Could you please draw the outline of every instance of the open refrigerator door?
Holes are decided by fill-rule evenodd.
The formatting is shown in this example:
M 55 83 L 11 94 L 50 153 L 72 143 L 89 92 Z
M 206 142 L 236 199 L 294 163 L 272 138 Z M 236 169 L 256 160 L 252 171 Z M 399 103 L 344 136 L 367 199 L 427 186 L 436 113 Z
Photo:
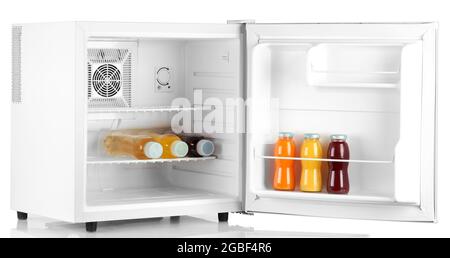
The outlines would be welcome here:
M 251 100 L 247 110 L 247 153 L 245 211 L 332 217 L 416 221 L 435 221 L 435 35 L 436 25 L 432 23 L 411 24 L 246 24 L 247 72 L 247 97 Z M 350 184 L 350 192 L 344 195 L 328 194 L 326 188 L 329 166 L 333 160 L 327 159 L 326 152 L 332 134 L 347 134 L 351 156 L 347 161 Z M 274 167 L 277 159 L 274 153 L 274 146 L 279 132 L 293 133 L 297 151 L 294 157 L 286 158 L 295 162 L 295 189 L 291 191 L 281 191 L 273 189 Z M 319 134 L 324 155 L 314 161 L 320 162 L 323 191 L 305 192 L 298 188 L 303 166 L 308 159 L 299 155 L 304 133 Z

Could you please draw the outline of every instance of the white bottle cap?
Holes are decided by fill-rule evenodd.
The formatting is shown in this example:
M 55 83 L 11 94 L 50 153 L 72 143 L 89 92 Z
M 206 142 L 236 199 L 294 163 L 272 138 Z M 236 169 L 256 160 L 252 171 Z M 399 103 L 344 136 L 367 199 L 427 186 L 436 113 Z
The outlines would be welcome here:
M 173 155 L 179 158 L 185 157 L 187 155 L 189 147 L 188 146 L 185 142 L 178 140 L 176 141 L 174 141 L 171 146 L 171 151 Z
M 212 141 L 204 139 L 202 139 L 197 143 L 196 148 L 197 153 L 202 156 L 209 156 L 213 154 L 215 149 L 214 143 Z
M 147 142 L 144 146 L 144 153 L 148 158 L 152 159 L 156 159 L 161 157 L 163 152 L 163 148 L 161 144 L 156 142 Z
M 331 140 L 337 140 L 346 141 L 347 139 L 347 135 L 343 134 L 332 134 L 334 135 L 330 135 Z
M 320 135 L 316 133 L 305 133 L 304 135 L 304 139 L 319 139 L 320 137 Z

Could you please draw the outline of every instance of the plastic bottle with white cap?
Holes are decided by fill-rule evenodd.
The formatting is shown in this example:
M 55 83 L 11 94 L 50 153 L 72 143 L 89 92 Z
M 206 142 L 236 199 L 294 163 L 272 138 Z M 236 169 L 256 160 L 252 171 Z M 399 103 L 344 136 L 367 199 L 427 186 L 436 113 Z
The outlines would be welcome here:
M 182 158 L 186 156 L 189 150 L 189 146 L 176 135 L 174 134 L 164 134 L 157 137 L 158 142 L 162 144 L 163 148 L 163 152 L 162 157 L 164 159 L 178 158 Z
M 112 156 L 124 156 L 133 157 L 137 159 L 157 159 L 162 157 L 163 151 L 163 146 L 154 137 L 146 135 L 133 135 L 118 131 L 113 131 L 106 135 L 103 140 L 103 145 L 106 153 Z
M 190 157 L 207 157 L 213 155 L 215 150 L 215 146 L 213 142 L 205 137 L 201 136 L 191 135 L 181 135 L 180 137 L 183 141 L 187 143 L 189 148 L 188 155 Z

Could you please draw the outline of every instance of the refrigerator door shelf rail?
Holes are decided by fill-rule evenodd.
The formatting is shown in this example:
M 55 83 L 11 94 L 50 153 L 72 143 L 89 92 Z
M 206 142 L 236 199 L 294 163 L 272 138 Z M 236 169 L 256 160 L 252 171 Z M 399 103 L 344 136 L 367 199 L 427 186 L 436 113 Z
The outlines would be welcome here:
M 314 161 L 333 162 L 340 162 L 359 163 L 370 163 L 389 164 L 394 163 L 394 158 L 391 160 L 361 160 L 351 159 L 347 160 L 337 159 L 315 158 L 311 158 L 291 157 L 282 157 L 270 156 L 260 155 L 256 157 L 258 157 L 264 159 L 271 159 L 290 160 L 307 160 Z
M 377 195 L 375 194 L 360 192 L 352 193 L 344 195 L 334 194 L 329 194 L 325 192 L 316 192 L 318 193 L 311 192 L 289 191 L 280 191 L 269 189 L 271 190 L 256 190 L 255 193 L 258 198 L 269 198 L 282 199 L 301 200 L 318 201 L 322 202 L 341 203 L 353 203 L 368 204 L 372 203 L 392 205 L 406 205 L 410 203 L 398 203 L 394 197 Z
M 333 88 L 367 88 L 386 89 L 390 89 L 397 88 L 399 84 L 393 83 L 314 83 L 310 85 L 314 87 Z
M 261 45 L 263 44 L 272 45 L 301 45 L 306 44 L 317 45 L 325 43 L 336 44 L 347 44 L 360 45 L 360 44 L 376 46 L 387 46 L 385 45 L 394 46 L 402 46 L 410 43 L 414 43 L 422 39 L 419 38 L 400 38 L 396 39 L 384 38 L 376 38 L 372 39 L 370 38 L 366 39 L 357 37 L 353 38 L 344 38 L 334 37 L 336 38 L 328 37 L 323 38 L 297 37 L 271 37 L 265 36 L 258 39 L 257 43 Z

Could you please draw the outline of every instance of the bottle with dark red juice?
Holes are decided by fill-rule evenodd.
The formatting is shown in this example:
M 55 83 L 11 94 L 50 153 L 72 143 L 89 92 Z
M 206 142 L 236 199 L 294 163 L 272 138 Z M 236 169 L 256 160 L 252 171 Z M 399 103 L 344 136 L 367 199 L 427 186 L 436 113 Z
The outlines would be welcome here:
M 329 171 L 327 185 L 327 192 L 333 194 L 347 194 L 350 189 L 349 183 L 348 168 L 348 162 L 334 161 L 329 161 Z M 349 160 L 350 156 L 349 147 L 346 141 L 348 136 L 342 134 L 336 135 L 330 135 L 331 140 L 330 145 L 329 143 L 327 158 L 337 160 Z
M 202 136 L 188 135 L 180 135 L 179 137 L 185 142 L 187 143 L 189 147 L 188 156 L 191 157 L 205 157 L 213 155 L 215 148 L 214 143 L 210 140 Z

